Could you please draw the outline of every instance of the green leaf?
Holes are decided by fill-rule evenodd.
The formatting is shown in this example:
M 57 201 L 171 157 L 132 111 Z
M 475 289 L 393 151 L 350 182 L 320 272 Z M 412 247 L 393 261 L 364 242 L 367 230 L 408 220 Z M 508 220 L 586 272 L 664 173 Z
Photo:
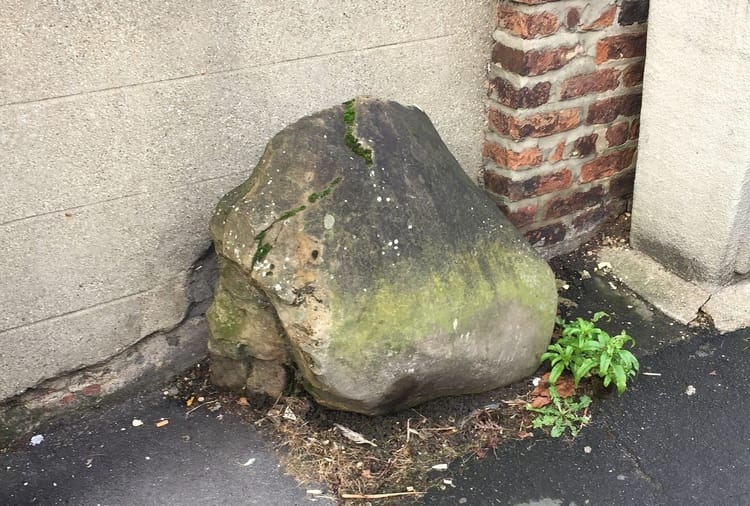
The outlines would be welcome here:
M 626 350 L 621 350 L 619 354 L 621 362 L 629 368 L 633 369 L 637 371 L 639 370 L 639 365 L 638 361 L 632 353 Z
M 555 424 L 552 428 L 550 434 L 553 437 L 560 437 L 563 433 L 566 427 L 561 424 Z
M 595 313 L 591 319 L 592 322 L 597 322 L 603 318 L 605 318 L 609 319 L 610 315 L 604 311 L 600 311 Z
M 553 367 L 550 373 L 549 381 L 552 388 L 556 382 L 559 378 L 564 370 L 564 363 L 560 362 Z
M 584 343 L 584 344 L 581 348 L 582 351 L 589 352 L 595 352 L 600 350 L 604 348 L 603 347 L 601 343 L 597 341 L 591 340 Z
M 579 404 L 580 407 L 583 408 L 589 407 L 592 401 L 593 400 L 589 397 L 590 396 L 584 395 L 580 397 Z
M 584 377 L 598 364 L 592 359 L 590 358 L 583 361 L 581 365 L 576 370 L 574 374 L 574 381 L 576 386 L 578 386 L 579 382 Z
M 619 394 L 621 394 L 625 391 L 626 387 L 626 382 L 627 380 L 626 375 L 622 366 L 618 364 L 613 366 L 613 371 L 615 378 L 616 387 Z
M 602 375 L 606 375 L 608 371 L 611 361 L 611 356 L 605 353 L 600 356 L 599 368 L 599 372 L 600 376 Z

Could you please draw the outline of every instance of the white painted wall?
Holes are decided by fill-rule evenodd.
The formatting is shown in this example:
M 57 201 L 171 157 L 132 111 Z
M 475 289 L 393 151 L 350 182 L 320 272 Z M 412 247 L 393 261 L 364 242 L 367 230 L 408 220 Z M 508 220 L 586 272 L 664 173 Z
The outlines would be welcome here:
M 494 17 L 490 0 L 278 0 L 274 1 L 206 0 L 179 3 L 162 0 L 39 1 L 7 0 L 0 3 L 0 239 L 4 257 L 0 288 L 0 400 L 16 395 L 50 377 L 101 362 L 153 332 L 176 325 L 186 312 L 185 279 L 190 266 L 209 245 L 207 221 L 218 198 L 248 176 L 267 141 L 281 128 L 304 115 L 364 93 L 417 104 L 430 115 L 447 144 L 471 176 L 480 168 L 480 146 L 484 121 L 484 75 Z
M 648 40 L 639 150 L 635 186 L 631 240 L 633 244 L 685 278 L 711 286 L 730 283 L 750 270 L 750 0 L 659 0 L 650 4 Z

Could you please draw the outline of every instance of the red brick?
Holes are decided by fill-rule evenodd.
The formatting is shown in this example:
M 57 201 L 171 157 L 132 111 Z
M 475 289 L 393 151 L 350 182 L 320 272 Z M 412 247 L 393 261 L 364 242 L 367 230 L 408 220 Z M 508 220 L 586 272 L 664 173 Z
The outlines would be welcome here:
M 512 0 L 516 3 L 524 4 L 529 5 L 536 5 L 555 2 L 560 0 Z
M 639 136 L 639 135 L 640 122 L 638 118 L 634 119 L 631 125 L 630 138 L 630 140 L 637 140 Z
M 554 151 L 549 155 L 548 160 L 553 163 L 559 161 L 563 159 L 566 145 L 565 142 L 560 142 L 556 147 Z
M 629 135 L 629 122 L 622 122 L 620 123 L 614 124 L 609 127 L 606 132 L 605 137 L 608 143 L 608 147 L 618 146 L 625 143 L 628 139 Z
M 526 52 L 506 46 L 500 43 L 496 43 L 493 48 L 492 61 L 499 64 L 505 69 L 520 75 L 527 76 L 536 76 L 552 70 L 558 69 L 564 66 L 579 54 L 578 49 L 574 46 L 567 46 L 544 50 L 534 50 Z
M 539 178 L 537 188 L 534 195 L 540 195 L 557 191 L 570 187 L 573 178 L 570 170 L 566 168 L 551 174 L 540 176 L 536 176 Z
M 621 11 L 618 20 L 619 24 L 624 26 L 646 22 L 648 17 L 649 1 L 647 0 L 624 0 L 621 6 Z
M 572 8 L 568 10 L 566 16 L 566 20 L 565 24 L 567 29 L 572 30 L 576 28 L 580 21 L 580 11 L 576 8 Z
M 606 61 L 617 59 L 641 56 L 645 56 L 646 48 L 646 33 L 627 33 L 604 38 L 597 42 L 596 55 L 596 63 L 600 64 Z
M 592 228 L 606 221 L 610 216 L 610 208 L 607 206 L 602 206 L 586 211 L 585 211 L 579 215 L 573 220 L 572 224 L 574 228 L 583 230 Z
M 544 246 L 557 243 L 561 241 L 565 238 L 567 231 L 564 225 L 560 223 L 554 223 L 532 230 L 525 232 L 525 237 L 532 246 Z
M 565 80 L 562 85 L 561 94 L 561 99 L 566 100 L 592 93 L 598 93 L 618 88 L 620 71 L 612 68 L 598 70 L 590 74 L 574 76 Z
M 533 167 L 541 165 L 543 161 L 543 157 L 541 151 L 536 147 L 518 152 L 502 148 L 489 142 L 485 142 L 482 149 L 482 153 L 484 157 L 490 158 L 496 162 L 500 167 L 516 170 L 525 167 Z
M 499 174 L 491 170 L 485 170 L 484 175 L 484 183 L 486 188 L 496 194 L 504 197 L 513 202 L 525 199 L 533 195 L 536 186 L 536 182 L 532 180 L 522 181 L 514 181 L 510 178 Z
M 493 130 L 502 135 L 509 136 L 516 140 L 528 137 L 538 138 L 573 129 L 581 123 L 579 110 L 574 108 L 532 115 L 525 118 L 521 118 L 507 115 L 492 108 L 489 113 L 489 123 Z
M 598 134 L 591 134 L 579 138 L 574 141 L 572 150 L 570 154 L 571 157 L 583 158 L 595 152 L 596 150 L 596 143 L 598 139 Z
M 560 24 L 557 18 L 553 13 L 546 11 L 530 14 L 524 13 L 505 5 L 498 6 L 497 17 L 497 25 L 525 39 L 529 39 L 548 36 L 554 34 L 558 29 Z
M 518 228 L 524 227 L 534 222 L 536 214 L 537 206 L 535 205 L 529 205 L 521 207 L 514 211 L 505 205 L 498 205 L 500 209 L 511 222 L 515 226 Z
M 571 214 L 576 211 L 584 209 L 599 204 L 604 196 L 604 191 L 601 186 L 597 186 L 587 191 L 580 192 L 564 197 L 558 197 L 549 202 L 544 219 L 557 218 Z
M 637 62 L 627 67 L 623 73 L 623 85 L 627 87 L 635 86 L 641 84 L 643 80 L 644 67 L 644 63 L 642 60 L 641 62 Z
M 551 86 L 551 82 L 544 82 L 538 83 L 532 87 L 515 88 L 509 81 L 500 77 L 496 77 L 490 81 L 489 88 L 490 95 L 502 104 L 514 108 L 534 108 L 544 104 L 549 100 Z
M 584 183 L 603 178 L 609 177 L 629 167 L 632 163 L 636 148 L 632 147 L 622 150 L 613 152 L 599 157 L 583 165 L 581 171 L 580 182 Z
M 512 201 L 521 199 L 520 197 L 515 199 L 511 198 L 510 193 L 513 182 L 510 178 L 501 175 L 495 171 L 490 169 L 486 169 L 482 176 L 485 189 L 486 189 L 495 194 L 506 197 Z
M 609 194 L 615 198 L 619 198 L 632 195 L 633 191 L 635 175 L 635 171 L 631 170 L 616 177 L 611 178 L 609 184 Z
M 641 93 L 636 94 L 624 95 L 598 101 L 589 106 L 586 124 L 604 124 L 612 122 L 619 116 L 634 116 L 640 112 L 641 100 Z
M 572 172 L 568 169 L 563 169 L 555 173 L 535 176 L 525 180 L 515 181 L 492 170 L 485 170 L 484 175 L 484 183 L 486 188 L 496 194 L 507 198 L 509 201 L 514 202 L 548 193 L 569 187 L 572 182 Z
M 617 5 L 612 5 L 603 12 L 598 19 L 591 23 L 581 27 L 581 30 L 588 31 L 601 30 L 608 27 L 612 25 L 614 21 L 617 8 Z
M 83 387 L 81 391 L 83 395 L 88 397 L 100 395 L 101 391 L 101 384 L 90 384 Z

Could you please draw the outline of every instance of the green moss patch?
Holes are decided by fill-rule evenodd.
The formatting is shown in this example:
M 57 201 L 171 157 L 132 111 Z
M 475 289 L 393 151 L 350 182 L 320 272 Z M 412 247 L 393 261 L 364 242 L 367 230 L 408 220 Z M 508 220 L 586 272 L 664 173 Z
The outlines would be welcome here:
M 274 220 L 270 225 L 254 237 L 257 242 L 257 247 L 252 260 L 251 268 L 255 266 L 256 263 L 264 259 L 272 249 L 272 245 L 264 240 L 269 230 L 276 224 L 286 220 L 305 210 L 306 206 L 304 205 L 285 212 Z
M 345 140 L 346 145 L 350 148 L 353 153 L 363 158 L 368 166 L 373 164 L 373 154 L 371 149 L 364 148 L 359 140 L 354 136 L 354 124 L 356 116 L 353 99 L 344 103 L 344 110 L 343 117 L 346 125 Z
M 328 186 L 319 192 L 315 192 L 311 193 L 308 197 L 308 203 L 314 203 L 319 200 L 326 197 L 333 191 L 334 187 L 340 183 L 342 179 L 341 177 L 337 177 L 332 181 L 328 185 Z

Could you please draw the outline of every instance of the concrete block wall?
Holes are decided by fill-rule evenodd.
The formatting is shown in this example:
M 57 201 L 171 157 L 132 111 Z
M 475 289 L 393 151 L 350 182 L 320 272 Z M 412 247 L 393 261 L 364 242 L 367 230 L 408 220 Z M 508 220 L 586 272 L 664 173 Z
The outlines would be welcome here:
M 485 119 L 483 87 L 492 22 L 491 0 L 261 1 L 220 0 L 172 3 L 154 0 L 57 2 L 12 0 L 0 3 L 0 193 L 0 239 L 4 255 L 0 287 L 0 401 L 0 421 L 8 426 L 7 406 L 26 407 L 51 411 L 104 395 L 143 375 L 143 368 L 169 371 L 199 357 L 205 346 L 205 327 L 200 314 L 210 280 L 197 280 L 210 244 L 206 224 L 219 197 L 249 176 L 268 140 L 280 129 L 304 115 L 364 93 L 418 105 L 427 112 L 466 171 L 474 177 L 481 164 L 479 149 Z
M 750 86 L 750 3 L 740 0 L 696 0 L 686 3 L 675 0 L 663 0 L 653 3 L 654 32 L 649 33 L 649 56 L 645 70 L 644 108 L 642 146 L 634 200 L 631 243 L 683 278 L 701 285 L 711 293 L 715 293 L 717 287 L 745 282 L 744 302 L 734 306 L 750 308 L 750 202 Z
M 603 222 L 625 210 L 633 189 L 639 126 L 642 80 L 646 42 L 647 0 L 500 0 L 497 8 L 489 83 L 489 125 L 482 151 L 484 159 L 483 183 L 512 221 L 523 231 L 530 242 L 548 256 L 571 250 L 589 238 Z

